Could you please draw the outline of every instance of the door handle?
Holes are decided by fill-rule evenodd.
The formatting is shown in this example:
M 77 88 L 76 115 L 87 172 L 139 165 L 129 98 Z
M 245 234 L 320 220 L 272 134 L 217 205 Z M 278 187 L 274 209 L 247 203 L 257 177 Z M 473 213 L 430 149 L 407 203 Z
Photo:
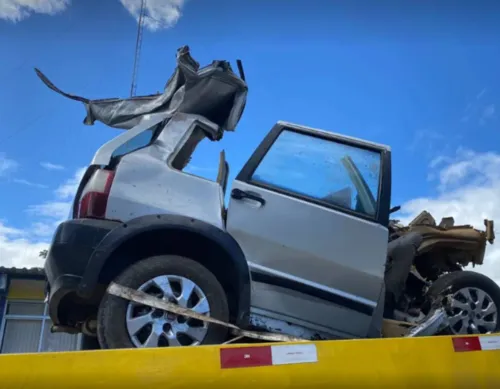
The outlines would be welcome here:
M 231 192 L 231 197 L 236 200 L 249 199 L 260 203 L 262 207 L 264 204 L 265 206 L 265 200 L 260 196 L 256 194 L 249 192 L 244 191 L 240 189 L 233 189 Z

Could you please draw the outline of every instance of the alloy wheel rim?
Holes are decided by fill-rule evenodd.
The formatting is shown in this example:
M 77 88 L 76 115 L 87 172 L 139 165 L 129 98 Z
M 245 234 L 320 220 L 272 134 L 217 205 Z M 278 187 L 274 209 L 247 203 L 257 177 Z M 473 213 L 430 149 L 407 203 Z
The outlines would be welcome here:
M 495 332 L 497 327 L 498 313 L 498 308 L 489 294 L 479 288 L 468 287 L 460 289 L 453 294 L 451 298 L 450 311 L 448 316 L 451 330 L 454 334 L 485 334 Z
M 126 327 L 132 343 L 138 348 L 185 346 L 195 346 L 201 344 L 206 336 L 208 329 L 208 324 L 204 322 L 132 302 L 127 305 L 126 318 Z M 184 308 L 189 308 L 200 314 L 210 316 L 210 306 L 203 290 L 194 282 L 184 277 L 175 275 L 164 275 L 153 278 L 141 285 L 138 290 Z

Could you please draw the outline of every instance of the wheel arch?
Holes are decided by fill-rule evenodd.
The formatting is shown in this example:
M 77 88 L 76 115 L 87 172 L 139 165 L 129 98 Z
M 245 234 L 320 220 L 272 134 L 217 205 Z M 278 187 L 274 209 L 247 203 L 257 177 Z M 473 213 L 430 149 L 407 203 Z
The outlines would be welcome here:
M 500 286 L 488 276 L 474 271 L 465 270 L 459 272 L 447 273 L 436 280 L 427 291 L 426 296 L 427 300 L 426 302 L 427 308 L 430 308 L 432 302 L 436 301 L 437 297 L 444 294 L 447 295 L 453 295 L 458 290 L 466 288 L 479 289 L 486 293 L 495 305 L 497 310 L 497 316 L 496 329 L 491 332 L 496 332 L 500 331 L 500 321 L 498 315 L 498 311 L 500 308 Z M 448 335 L 459 335 L 448 328 L 445 333 Z
M 83 297 L 90 296 L 95 289 L 100 283 L 106 285 L 128 266 L 142 259 L 156 255 L 168 254 L 188 257 L 202 264 L 214 274 L 226 291 L 232 320 L 241 326 L 247 325 L 250 306 L 250 271 L 243 252 L 238 244 L 228 233 L 200 220 L 179 215 L 149 215 L 134 219 L 111 231 L 99 244 L 91 257 L 78 289 L 78 294 Z

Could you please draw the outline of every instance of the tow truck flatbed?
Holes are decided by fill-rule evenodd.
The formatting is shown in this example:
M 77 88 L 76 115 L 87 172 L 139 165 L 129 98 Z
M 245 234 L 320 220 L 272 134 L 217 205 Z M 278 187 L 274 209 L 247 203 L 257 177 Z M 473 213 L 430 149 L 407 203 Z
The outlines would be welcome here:
M 261 388 L 377 388 L 439 388 L 443 389 L 498 388 L 500 381 L 500 336 L 482 335 L 483 336 L 449 337 L 399 338 L 368 340 L 349 340 L 290 343 L 283 343 L 140 349 L 105 350 L 50 353 L 0 355 L 0 367 L 2 387 L 23 389 L 42 388 L 60 389 L 75 388 L 149 388 L 161 386 L 171 388 Z

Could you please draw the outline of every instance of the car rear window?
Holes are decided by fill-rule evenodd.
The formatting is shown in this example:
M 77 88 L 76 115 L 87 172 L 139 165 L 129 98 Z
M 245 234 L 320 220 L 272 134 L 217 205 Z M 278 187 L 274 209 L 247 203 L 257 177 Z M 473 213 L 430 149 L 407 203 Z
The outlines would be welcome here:
M 119 147 L 113 152 L 112 157 L 120 157 L 127 154 L 147 146 L 151 143 L 154 138 L 155 134 L 155 130 L 159 127 L 156 125 L 151 128 L 141 133 Z

